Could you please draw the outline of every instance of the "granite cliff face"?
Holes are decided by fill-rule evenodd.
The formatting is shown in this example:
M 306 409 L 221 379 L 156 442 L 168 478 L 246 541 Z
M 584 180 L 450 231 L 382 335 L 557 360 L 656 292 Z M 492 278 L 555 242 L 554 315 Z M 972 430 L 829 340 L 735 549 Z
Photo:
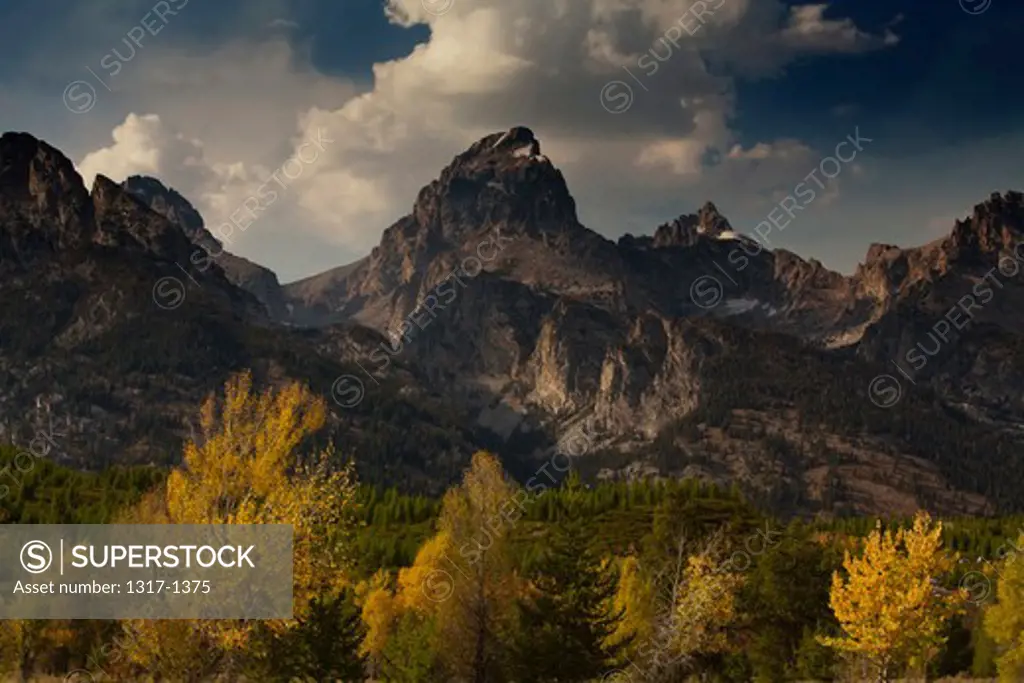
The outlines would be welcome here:
M 910 249 L 873 246 L 858 274 L 860 287 L 877 292 L 882 312 L 875 323 L 868 327 L 856 351 L 860 357 L 874 361 L 887 358 L 897 365 L 898 375 L 908 383 L 919 382 L 935 387 L 946 399 L 980 421 L 1001 429 L 1017 430 L 1023 404 L 1018 389 L 1024 365 L 1020 342 L 1024 329 L 1021 313 L 1024 295 L 1024 195 L 1014 191 L 994 194 L 986 202 L 976 205 L 970 217 L 956 222 L 950 235 L 922 247 Z
M 172 428 L 152 422 L 210 390 L 234 368 L 253 367 L 264 381 L 300 376 L 329 394 L 336 379 L 348 375 L 364 385 L 366 400 L 339 406 L 332 423 L 340 437 L 361 445 L 365 477 L 434 489 L 453 478 L 474 447 L 494 447 L 514 471 L 532 471 L 558 447 L 589 477 L 696 476 L 740 484 L 755 500 L 782 510 L 804 512 L 904 512 L 922 504 L 940 512 L 980 512 L 1024 506 L 1024 467 L 1014 458 L 1023 432 L 1021 333 L 1017 283 L 1002 275 L 997 288 L 992 271 L 1017 247 L 1024 210 L 1019 192 L 993 196 L 943 239 L 913 250 L 875 244 L 854 276 L 844 276 L 784 250 L 769 250 L 735 231 L 711 202 L 645 235 L 610 241 L 581 225 L 564 179 L 529 128 L 517 127 L 487 136 L 459 155 L 417 197 L 409 214 L 384 230 L 379 246 L 359 261 L 281 288 L 268 270 L 223 252 L 174 312 L 153 305 L 153 281 L 169 276 L 198 249 L 222 249 L 189 202 L 153 179 L 133 177 L 120 186 L 101 178 L 90 196 L 60 153 L 27 136 L 5 135 L 0 144 L 0 273 L 4 273 L 0 357 L 11 378 L 0 390 L 0 407 L 21 407 L 35 395 L 112 425 L 107 442 L 77 449 L 86 456 L 150 453 Z M 936 332 L 935 325 L 969 293 L 976 297 L 970 325 L 957 329 L 902 388 L 900 400 L 883 408 L 870 388 Z M 102 322 L 78 322 L 98 297 L 124 297 Z M 76 366 L 59 359 L 104 350 L 108 354 Z M 988 301 L 976 287 L 986 280 L 993 291 Z

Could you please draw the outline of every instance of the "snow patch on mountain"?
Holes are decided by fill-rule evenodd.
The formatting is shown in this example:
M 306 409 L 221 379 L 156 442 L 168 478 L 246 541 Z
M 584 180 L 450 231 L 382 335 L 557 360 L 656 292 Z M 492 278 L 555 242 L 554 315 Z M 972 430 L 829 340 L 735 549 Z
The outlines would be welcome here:
M 506 140 L 510 137 L 511 131 L 507 131 L 501 135 L 496 142 L 492 145 L 492 149 L 496 149 Z
M 751 311 L 762 305 L 762 302 L 756 299 L 744 297 L 727 299 L 722 302 L 722 314 L 727 315 L 740 315 Z

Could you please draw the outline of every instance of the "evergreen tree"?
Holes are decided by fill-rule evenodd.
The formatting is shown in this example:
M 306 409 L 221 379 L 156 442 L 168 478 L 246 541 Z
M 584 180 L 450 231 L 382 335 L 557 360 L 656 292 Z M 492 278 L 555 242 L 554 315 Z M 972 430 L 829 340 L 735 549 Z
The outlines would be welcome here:
M 364 678 L 364 657 L 358 653 L 364 631 L 359 611 L 349 590 L 340 596 L 326 599 L 314 598 L 311 602 L 308 615 L 299 619 L 297 625 L 282 636 L 274 638 L 272 633 L 267 633 L 268 641 L 264 657 L 260 657 L 254 672 L 256 680 L 277 680 L 356 681 Z
M 564 519 L 553 528 L 547 551 L 542 557 L 532 583 L 532 595 L 519 601 L 519 628 L 513 652 L 519 680 L 523 683 L 585 681 L 599 679 L 606 672 L 615 668 L 617 653 L 627 643 L 607 644 L 623 615 L 611 607 L 616 593 L 616 580 L 613 572 L 588 548 L 581 518 L 575 515 Z
M 765 541 L 760 549 L 755 541 L 752 546 L 757 555 L 747 573 L 748 578 L 741 594 L 740 610 L 747 615 L 745 627 L 750 632 L 745 652 L 751 663 L 756 681 L 781 680 L 797 659 L 799 650 L 805 649 L 804 657 L 812 657 L 820 662 L 826 661 L 831 653 L 813 641 L 813 625 L 825 623 L 835 624 L 828 606 L 829 578 L 838 563 L 838 557 L 800 535 L 799 529 L 793 526 L 780 536 L 782 541 Z

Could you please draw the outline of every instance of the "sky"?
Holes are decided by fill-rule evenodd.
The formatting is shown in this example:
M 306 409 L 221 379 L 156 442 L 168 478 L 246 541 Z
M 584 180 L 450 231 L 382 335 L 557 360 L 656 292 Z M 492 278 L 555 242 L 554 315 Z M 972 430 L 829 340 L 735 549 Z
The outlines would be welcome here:
M 851 273 L 873 242 L 913 246 L 942 236 L 992 192 L 1024 188 L 1024 51 L 1019 50 L 1024 6 L 1019 0 L 836 0 L 810 3 L 781 0 L 221 0 L 6 0 L 0 8 L 0 131 L 27 131 L 64 151 L 89 185 L 98 172 L 120 182 L 132 174 L 154 175 L 189 198 L 212 228 L 247 212 L 256 218 L 230 236 L 227 249 L 272 268 L 285 283 L 354 261 L 371 251 L 387 226 L 410 211 L 418 191 L 460 152 L 485 135 L 522 124 L 533 129 L 546 156 L 563 171 L 583 224 L 614 240 L 625 233 L 651 234 L 657 226 L 712 200 L 740 233 L 752 233 L 788 195 L 800 203 L 792 218 L 765 235 L 770 243 Z

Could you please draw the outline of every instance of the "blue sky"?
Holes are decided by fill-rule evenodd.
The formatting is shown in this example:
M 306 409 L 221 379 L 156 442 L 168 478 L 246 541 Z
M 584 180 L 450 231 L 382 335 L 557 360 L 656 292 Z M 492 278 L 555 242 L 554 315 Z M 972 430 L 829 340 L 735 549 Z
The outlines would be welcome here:
M 273 203 L 228 248 L 275 269 L 285 282 L 360 258 L 376 244 L 383 229 L 410 209 L 417 190 L 467 145 L 487 133 L 522 124 L 533 128 L 546 155 L 565 172 L 583 223 L 609 237 L 652 231 L 659 224 L 712 199 L 740 231 L 748 232 L 854 130 L 871 140 L 772 243 L 849 273 L 874 241 L 912 246 L 938 237 L 993 190 L 1021 189 L 1024 152 L 1024 56 L 1019 43 L 1024 4 L 1007 0 L 835 0 L 829 4 L 754 0 L 705 0 L 714 10 L 694 25 L 690 0 L 277 0 L 167 0 L 8 0 L 0 10 L 0 130 L 28 130 L 67 152 L 88 180 L 100 172 L 119 180 L 132 172 L 156 175 L 189 196 L 212 225 L 220 224 L 303 145 L 317 153 Z M 600 96 L 606 84 L 618 79 L 634 89 L 629 110 L 610 114 Z M 652 48 L 669 55 L 649 77 L 637 62 Z M 664 39 L 674 24 L 699 28 L 670 45 Z M 318 132 L 331 143 L 309 148 Z M 134 30 L 141 47 L 124 41 Z

